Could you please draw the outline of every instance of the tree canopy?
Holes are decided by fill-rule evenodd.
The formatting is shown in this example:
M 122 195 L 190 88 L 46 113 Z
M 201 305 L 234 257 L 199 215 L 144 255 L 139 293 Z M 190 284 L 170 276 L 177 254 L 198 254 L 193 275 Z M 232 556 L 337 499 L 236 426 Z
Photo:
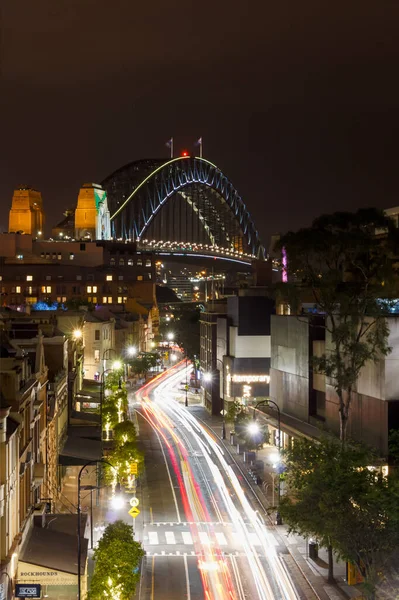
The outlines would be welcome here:
M 140 543 L 134 540 L 133 527 L 119 520 L 114 523 L 108 525 L 103 534 L 94 553 L 95 566 L 88 596 L 88 600 L 102 600 L 106 598 L 114 600 L 130 600 L 134 593 L 140 577 L 139 568 L 144 552 Z
M 396 296 L 397 278 L 397 266 L 398 232 L 392 220 L 381 211 L 372 208 L 350 213 L 342 212 L 321 216 L 312 223 L 311 227 L 288 233 L 279 240 L 276 248 L 287 253 L 288 271 L 294 279 L 294 284 L 283 284 L 279 286 L 278 294 L 288 302 L 294 312 L 300 313 L 301 302 L 307 293 L 313 300 L 317 313 L 325 316 L 326 342 L 326 351 L 314 360 L 314 369 L 330 378 L 338 397 L 341 439 L 345 440 L 352 396 L 360 371 L 368 361 L 376 361 L 390 351 L 387 341 L 389 332 L 385 316 L 389 315 L 390 297 Z M 314 315 L 308 314 L 309 323 L 316 325 Z M 320 328 L 320 319 L 316 323 Z
M 366 595 L 373 597 L 375 589 L 388 559 L 399 546 L 399 480 L 393 477 L 383 477 L 378 469 L 370 468 L 377 458 L 368 450 L 362 446 L 350 444 L 343 445 L 333 439 L 323 438 L 318 442 L 302 438 L 294 441 L 292 448 L 283 451 L 287 469 L 285 475 L 289 493 L 281 499 L 280 512 L 292 531 L 307 536 L 314 536 L 321 545 L 329 549 L 330 563 L 329 575 L 332 580 L 332 551 L 356 565 L 365 579 L 364 587 Z

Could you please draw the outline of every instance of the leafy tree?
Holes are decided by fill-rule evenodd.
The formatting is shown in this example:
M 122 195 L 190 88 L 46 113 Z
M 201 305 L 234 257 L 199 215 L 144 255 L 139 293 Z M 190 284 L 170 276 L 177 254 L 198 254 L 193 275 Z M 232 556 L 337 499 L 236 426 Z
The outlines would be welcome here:
M 117 443 L 134 442 L 136 439 L 136 429 L 132 421 L 128 420 L 125 420 L 115 425 L 114 430 L 114 438 Z
M 200 317 L 201 311 L 197 308 L 180 307 L 175 310 L 175 318 L 172 326 L 170 323 L 162 323 L 160 329 L 162 334 L 166 335 L 172 328 L 175 336 L 175 340 L 182 346 L 187 357 L 193 361 L 195 357 L 199 357 L 200 351 Z
M 301 296 L 310 292 L 319 313 L 325 314 L 326 350 L 322 356 L 314 359 L 314 369 L 331 379 L 338 397 L 340 421 L 340 436 L 342 441 L 346 440 L 348 419 L 354 389 L 361 370 L 369 360 L 376 361 L 390 352 L 387 342 L 388 332 L 386 317 L 390 303 L 381 299 L 390 297 L 395 282 L 396 266 L 394 260 L 398 238 L 398 233 L 392 220 L 376 209 L 362 209 L 354 213 L 337 213 L 322 216 L 315 220 L 311 227 L 288 233 L 279 240 L 277 249 L 285 249 L 288 259 L 288 269 L 296 278 L 296 285 L 280 284 L 279 293 L 288 301 L 294 311 L 300 312 Z M 311 325 L 320 326 L 320 317 L 308 316 Z
M 135 442 L 129 441 L 121 444 L 116 443 L 112 450 L 108 453 L 107 458 L 114 468 L 112 468 L 106 464 L 104 465 L 105 479 L 107 483 L 115 480 L 115 471 L 116 469 L 118 481 L 123 485 L 127 483 L 130 472 L 130 467 L 131 463 L 136 462 L 138 463 L 138 471 L 140 471 L 143 460 L 143 455 L 137 448 Z
M 159 358 L 158 354 L 154 352 L 155 353 L 142 353 L 135 358 L 128 361 L 131 367 L 133 372 L 137 375 L 146 375 L 149 370 L 157 366 Z
M 94 553 L 95 566 L 88 596 L 88 600 L 102 600 L 106 598 L 122 600 L 130 600 L 135 592 L 136 586 L 140 578 L 139 569 L 140 563 L 144 555 L 144 551 L 140 543 L 134 540 L 133 527 L 119 520 L 107 526 Z
M 379 578 L 388 558 L 399 545 L 399 487 L 397 479 L 386 478 L 367 466 L 375 463 L 375 456 L 362 446 L 342 444 L 332 439 L 324 438 L 317 442 L 302 438 L 294 441 L 293 447 L 284 451 L 287 469 L 284 476 L 288 486 L 288 494 L 281 499 L 280 512 L 292 531 L 302 535 L 316 537 L 321 545 L 328 549 L 329 559 L 329 581 L 333 581 L 333 552 L 356 565 L 365 579 L 365 593 L 372 598 Z

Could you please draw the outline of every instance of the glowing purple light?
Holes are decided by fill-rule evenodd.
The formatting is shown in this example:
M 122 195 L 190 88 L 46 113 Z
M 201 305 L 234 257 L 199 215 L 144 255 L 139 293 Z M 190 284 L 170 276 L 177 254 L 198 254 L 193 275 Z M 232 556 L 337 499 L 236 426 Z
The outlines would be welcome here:
M 282 282 L 288 282 L 287 266 L 288 264 L 287 256 L 286 251 L 284 246 L 282 249 Z

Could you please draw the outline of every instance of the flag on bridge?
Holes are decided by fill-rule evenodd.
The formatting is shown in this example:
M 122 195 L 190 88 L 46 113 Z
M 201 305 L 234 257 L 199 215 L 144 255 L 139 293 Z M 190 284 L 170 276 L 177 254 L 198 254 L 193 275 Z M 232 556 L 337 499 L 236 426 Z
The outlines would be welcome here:
M 173 158 L 173 137 L 171 137 L 166 143 L 166 147 L 170 148 L 170 158 Z
M 202 135 L 197 141 L 195 145 L 198 146 L 199 146 L 200 150 L 199 154 L 200 156 L 200 158 L 202 158 L 203 152 L 203 144 Z

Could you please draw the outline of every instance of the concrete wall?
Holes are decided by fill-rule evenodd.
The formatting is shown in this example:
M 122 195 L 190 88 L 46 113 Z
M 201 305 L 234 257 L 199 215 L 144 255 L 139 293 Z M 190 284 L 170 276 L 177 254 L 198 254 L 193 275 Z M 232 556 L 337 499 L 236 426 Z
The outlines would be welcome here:
M 308 422 L 309 418 L 309 329 L 308 322 L 295 316 L 288 316 L 272 315 L 271 320 L 271 365 L 270 396 L 279 406 L 282 411 L 301 420 Z
M 239 358 L 244 358 L 251 357 L 255 358 L 270 357 L 271 351 L 271 341 L 270 336 L 265 336 L 261 335 L 257 336 L 248 336 L 238 335 L 238 327 L 229 327 L 229 336 L 230 340 L 229 347 L 229 354 L 234 357 Z

